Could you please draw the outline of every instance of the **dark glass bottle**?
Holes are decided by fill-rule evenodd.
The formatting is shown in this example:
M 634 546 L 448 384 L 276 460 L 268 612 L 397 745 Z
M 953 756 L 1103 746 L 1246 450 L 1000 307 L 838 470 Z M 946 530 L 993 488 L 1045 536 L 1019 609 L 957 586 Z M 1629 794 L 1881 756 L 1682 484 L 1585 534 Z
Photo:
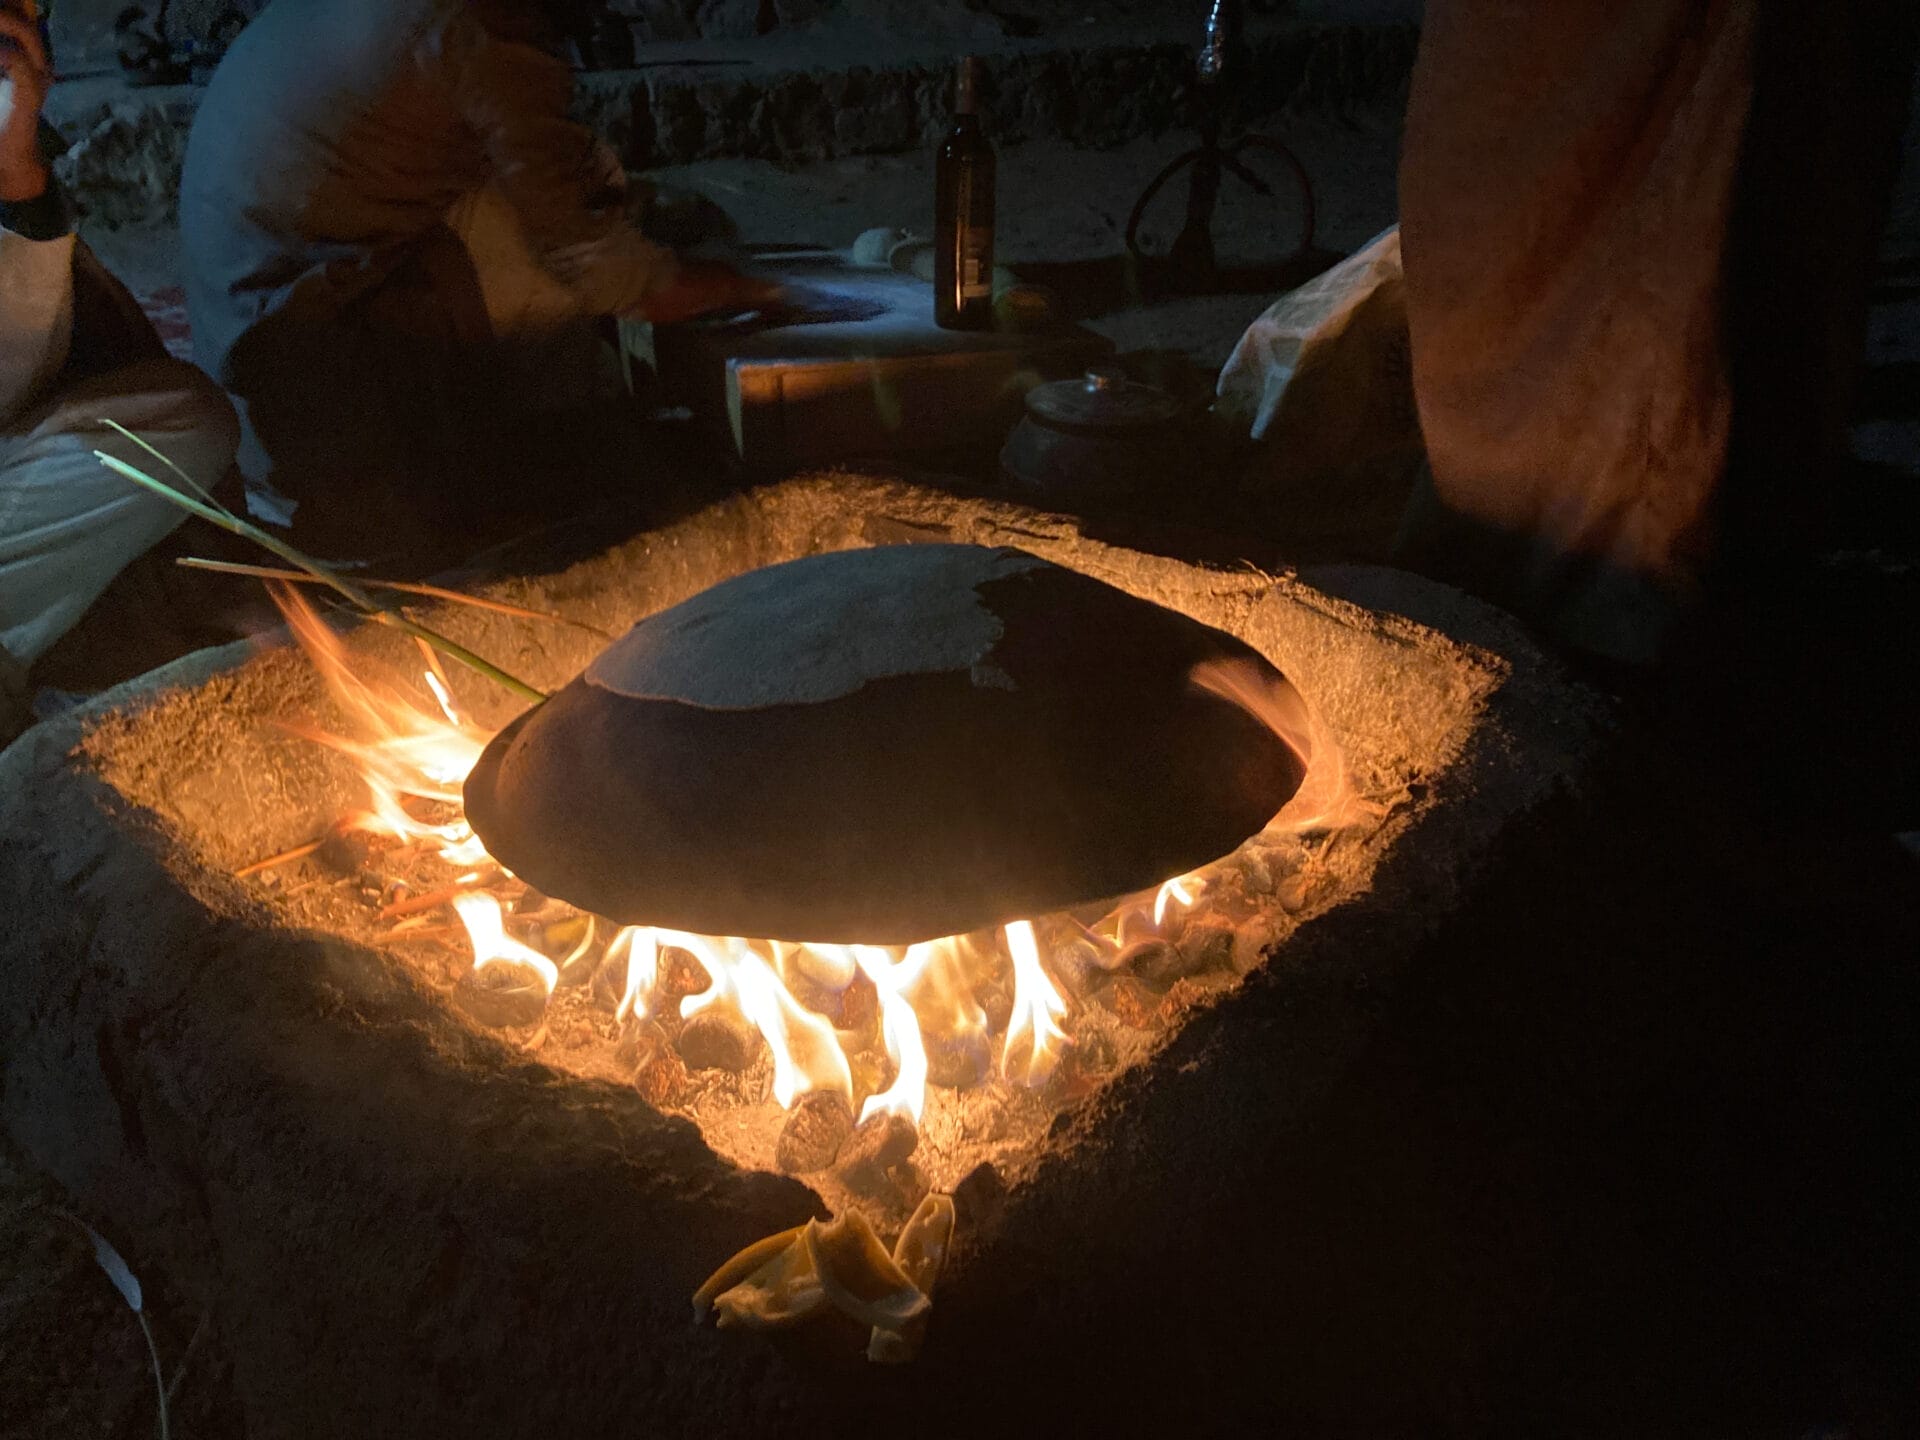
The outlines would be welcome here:
M 959 330 L 992 328 L 995 200 L 995 154 L 980 128 L 976 95 L 978 61 L 971 57 L 961 62 L 956 86 L 954 126 L 939 150 L 936 163 L 935 242 L 935 319 L 940 326 Z

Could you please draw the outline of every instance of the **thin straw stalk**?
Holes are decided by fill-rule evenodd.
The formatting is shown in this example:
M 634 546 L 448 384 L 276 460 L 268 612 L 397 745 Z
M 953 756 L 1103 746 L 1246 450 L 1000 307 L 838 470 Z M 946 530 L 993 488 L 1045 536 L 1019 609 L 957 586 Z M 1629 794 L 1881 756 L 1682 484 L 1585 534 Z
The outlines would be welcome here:
M 529 701 L 539 704 L 547 695 L 447 637 L 404 616 L 381 608 L 366 590 L 264 530 L 232 514 L 222 506 L 196 498 L 102 451 L 94 451 L 97 460 L 118 475 L 224 530 L 250 540 L 337 592 L 369 620 L 426 641 L 445 655 Z M 110 420 L 105 423 L 150 451 L 154 449 Z
M 581 629 L 602 638 L 611 638 L 599 628 L 565 616 L 423 583 L 373 580 L 361 582 L 366 589 L 390 591 L 446 601 L 517 618 L 542 620 Z M 322 585 L 328 583 L 315 575 L 299 570 L 255 565 L 197 557 L 179 557 L 174 564 L 183 568 L 297 584 Z

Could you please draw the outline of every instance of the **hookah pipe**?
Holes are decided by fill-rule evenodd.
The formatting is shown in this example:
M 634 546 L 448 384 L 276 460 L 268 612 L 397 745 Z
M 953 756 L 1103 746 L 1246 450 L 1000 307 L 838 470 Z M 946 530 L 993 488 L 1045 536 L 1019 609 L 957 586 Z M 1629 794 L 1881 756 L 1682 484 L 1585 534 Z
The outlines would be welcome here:
M 1212 0 L 1196 62 L 1196 125 L 1201 143 L 1173 159 L 1151 181 L 1135 203 L 1126 225 L 1125 244 L 1135 261 L 1150 261 L 1139 246 L 1138 231 L 1149 205 L 1169 181 L 1182 170 L 1191 167 L 1185 222 L 1164 259 L 1176 284 L 1198 288 L 1215 280 L 1219 274 L 1212 232 L 1213 217 L 1225 173 L 1233 175 L 1262 197 L 1273 196 L 1273 188 L 1238 157 L 1248 149 L 1265 150 L 1283 160 L 1297 183 L 1302 201 L 1302 234 L 1294 255 L 1305 254 L 1313 245 L 1316 222 L 1314 191 L 1304 167 L 1292 150 L 1277 140 L 1249 131 L 1222 145 L 1221 139 L 1246 63 L 1242 0 Z

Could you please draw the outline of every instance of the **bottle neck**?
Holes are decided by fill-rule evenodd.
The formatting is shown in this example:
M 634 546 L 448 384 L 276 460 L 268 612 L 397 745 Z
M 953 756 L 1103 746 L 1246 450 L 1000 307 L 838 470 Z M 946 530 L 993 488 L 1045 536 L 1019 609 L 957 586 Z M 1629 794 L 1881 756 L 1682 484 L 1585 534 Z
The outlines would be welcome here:
M 970 58 L 962 61 L 957 71 L 954 104 L 954 115 L 957 122 L 977 121 L 978 112 L 977 89 L 977 62 Z

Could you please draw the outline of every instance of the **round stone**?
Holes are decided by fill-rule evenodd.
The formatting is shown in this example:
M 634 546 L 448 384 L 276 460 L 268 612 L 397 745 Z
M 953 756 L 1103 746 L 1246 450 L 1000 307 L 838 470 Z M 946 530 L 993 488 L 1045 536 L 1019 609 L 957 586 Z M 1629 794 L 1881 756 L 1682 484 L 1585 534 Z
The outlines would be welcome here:
M 961 933 L 1146 888 L 1229 853 L 1274 816 L 1298 788 L 1304 769 L 1291 748 L 1248 712 L 1191 682 L 1195 666 L 1222 661 L 1255 668 L 1268 686 L 1289 682 L 1240 640 L 1076 572 L 1013 549 L 921 544 L 835 552 L 746 573 L 637 624 L 571 683 L 497 735 L 466 783 L 467 816 L 493 856 L 542 891 L 617 921 L 756 938 L 897 944 Z

